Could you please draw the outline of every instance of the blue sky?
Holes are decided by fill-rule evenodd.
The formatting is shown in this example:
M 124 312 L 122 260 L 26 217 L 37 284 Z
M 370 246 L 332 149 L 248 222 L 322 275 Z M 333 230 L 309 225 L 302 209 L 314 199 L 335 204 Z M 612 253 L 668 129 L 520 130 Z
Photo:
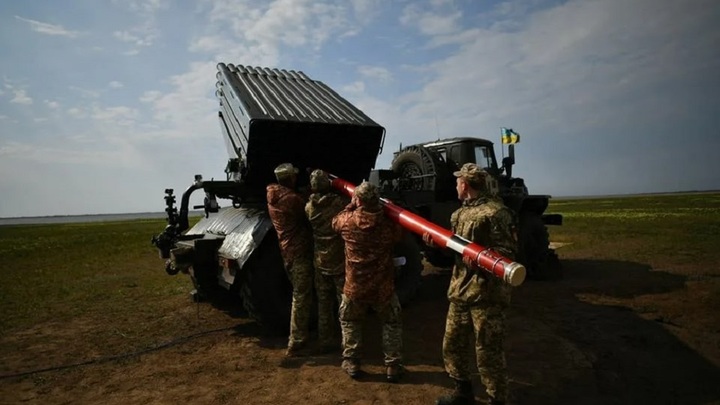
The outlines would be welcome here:
M 216 1 L 134 0 L 0 1 L 0 217 L 157 211 L 163 210 L 163 188 L 185 189 L 196 173 L 222 179 L 227 156 L 216 116 L 215 65 L 219 62 L 297 70 L 329 85 L 387 129 L 385 152 L 378 157 L 377 168 L 387 168 L 400 142 L 405 145 L 443 137 L 474 136 L 499 141 L 499 126 L 512 127 L 523 136 L 517 148 L 514 174 L 525 178 L 531 192 L 561 196 L 720 189 L 720 24 L 720 4 L 715 0 L 536 0 L 514 1 L 456 0 L 238 0 Z

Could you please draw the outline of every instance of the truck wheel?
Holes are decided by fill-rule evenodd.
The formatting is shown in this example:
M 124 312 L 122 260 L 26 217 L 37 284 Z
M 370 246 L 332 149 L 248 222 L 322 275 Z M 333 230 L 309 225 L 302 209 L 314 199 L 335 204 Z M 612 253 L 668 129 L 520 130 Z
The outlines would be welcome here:
M 399 176 L 399 182 L 398 186 L 400 191 L 429 191 L 434 192 L 436 199 L 443 200 L 448 199 L 453 200 L 455 197 L 455 181 L 451 170 L 446 162 L 437 154 L 421 146 L 416 145 L 408 147 L 397 155 L 392 162 L 391 169 Z
M 395 246 L 395 257 L 405 256 L 406 264 L 402 266 L 396 271 L 395 284 L 395 290 L 399 300 L 403 306 L 412 300 L 417 292 L 422 280 L 423 263 L 420 248 L 414 236 L 410 234 L 406 234 L 400 242 Z
M 273 334 L 286 335 L 289 331 L 290 316 L 292 297 L 292 287 L 287 275 L 281 256 L 276 233 L 271 230 L 266 235 L 258 248 L 254 251 L 245 264 L 235 282 L 243 301 L 243 306 L 250 316 L 257 321 Z
M 392 164 L 392 170 L 397 173 L 401 181 L 400 186 L 401 190 L 408 190 L 419 191 L 428 190 L 433 191 L 435 180 L 432 176 L 424 177 L 419 177 L 429 173 L 427 162 L 423 162 L 422 156 L 417 152 L 413 150 L 407 150 L 397 155 Z M 412 179 L 414 177 L 418 178 Z
M 559 269 L 559 261 L 554 251 L 549 248 L 549 235 L 546 227 L 539 215 L 530 212 L 526 212 L 521 215 L 520 222 L 519 236 L 520 254 L 520 262 L 526 267 L 528 278 L 535 279 L 545 279 L 553 276 L 557 276 Z

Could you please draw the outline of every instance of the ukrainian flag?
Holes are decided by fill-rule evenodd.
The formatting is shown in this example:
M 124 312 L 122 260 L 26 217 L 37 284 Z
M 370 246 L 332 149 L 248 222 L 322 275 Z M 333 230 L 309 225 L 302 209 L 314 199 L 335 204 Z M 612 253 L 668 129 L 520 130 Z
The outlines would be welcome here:
M 502 143 L 505 144 L 514 144 L 519 142 L 520 140 L 520 135 L 511 129 L 507 128 L 502 128 Z

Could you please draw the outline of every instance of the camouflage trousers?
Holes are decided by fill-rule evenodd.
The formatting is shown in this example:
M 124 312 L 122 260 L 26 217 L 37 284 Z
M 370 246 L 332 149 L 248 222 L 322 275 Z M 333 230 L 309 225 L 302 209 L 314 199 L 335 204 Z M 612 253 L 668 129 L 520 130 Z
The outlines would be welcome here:
M 469 306 L 451 302 L 449 308 L 446 321 L 446 327 L 443 344 L 443 355 L 445 368 L 451 378 L 463 381 L 469 381 L 472 373 L 472 347 L 474 342 L 477 369 L 488 394 L 493 398 L 501 401 L 507 399 L 508 387 L 508 381 L 504 349 L 505 319 L 505 307 L 477 305 Z
M 308 342 L 310 316 L 312 308 L 313 280 L 314 267 L 311 257 L 298 257 L 288 269 L 293 290 L 292 297 L 292 303 L 290 327 L 289 346 L 302 345 Z
M 340 306 L 340 321 L 342 332 L 343 358 L 360 359 L 362 345 L 362 325 L 370 307 L 376 312 L 382 324 L 382 343 L 384 355 L 384 363 L 388 365 L 402 363 L 402 328 L 401 307 L 397 297 L 394 293 L 389 302 L 381 304 L 374 304 L 362 303 L 348 299 L 344 294 Z
M 317 297 L 318 309 L 318 339 L 321 347 L 330 348 L 337 348 L 337 332 L 339 328 L 337 311 L 341 298 L 345 279 L 344 274 L 334 275 L 326 275 L 316 270 L 315 279 L 315 288 Z

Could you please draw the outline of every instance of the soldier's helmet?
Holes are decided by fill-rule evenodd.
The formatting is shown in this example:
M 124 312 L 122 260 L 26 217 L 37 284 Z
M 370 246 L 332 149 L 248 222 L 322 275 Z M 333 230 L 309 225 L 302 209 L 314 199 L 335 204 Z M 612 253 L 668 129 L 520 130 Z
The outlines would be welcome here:
M 363 205 L 370 206 L 375 206 L 379 205 L 380 201 L 379 191 L 375 185 L 364 180 L 360 185 L 356 187 L 354 195 L 358 198 Z
M 273 170 L 275 175 L 278 180 L 282 178 L 287 178 L 298 174 L 299 170 L 290 163 L 283 163 L 279 165 Z
M 326 192 L 330 190 L 331 184 L 327 173 L 320 169 L 316 169 L 311 173 L 310 178 L 310 182 L 311 190 L 317 192 Z
M 453 172 L 454 176 L 465 179 L 472 188 L 491 195 L 496 195 L 498 191 L 498 187 L 497 180 L 484 169 L 473 163 L 465 163 L 460 170 Z

